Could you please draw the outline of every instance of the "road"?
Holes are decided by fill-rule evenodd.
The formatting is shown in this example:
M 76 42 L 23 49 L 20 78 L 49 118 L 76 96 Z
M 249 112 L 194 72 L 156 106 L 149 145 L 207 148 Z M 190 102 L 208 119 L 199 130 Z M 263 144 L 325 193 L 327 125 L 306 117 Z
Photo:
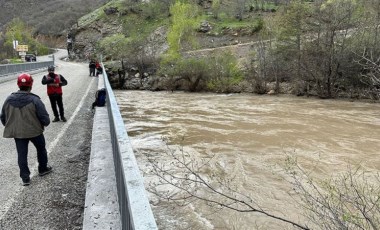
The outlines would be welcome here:
M 55 53 L 56 73 L 62 74 L 68 80 L 68 85 L 63 87 L 63 101 L 65 109 L 65 117 L 68 119 L 66 123 L 60 122 L 52 123 L 45 129 L 45 135 L 49 157 L 52 151 L 59 151 L 56 147 L 58 143 L 62 143 L 68 134 L 66 133 L 67 129 L 72 128 L 73 122 L 82 112 L 81 107 L 83 107 L 86 98 L 91 97 L 97 87 L 98 78 L 94 77 L 89 77 L 88 64 L 84 63 L 67 62 L 59 59 L 63 59 L 68 52 L 65 50 L 59 50 Z M 17 154 L 14 141 L 13 139 L 0 138 L 0 220 L 2 218 L 18 197 L 25 189 L 21 184 L 21 180 L 17 163 Z M 32 74 L 34 81 L 32 92 L 40 96 L 46 107 L 51 119 L 54 118 L 46 91 L 46 86 L 41 84 L 41 79 L 48 71 Z M 1 107 L 8 95 L 18 90 L 16 82 L 17 75 L 14 79 L 0 84 L 0 101 Z M 36 161 L 36 152 L 33 145 L 29 144 L 29 164 L 32 174 L 32 184 L 29 186 L 33 186 L 33 179 L 36 175 L 37 162 Z M 51 165 L 55 168 L 59 166 L 54 164 L 54 159 L 49 159 Z M 0 124 L 0 132 L 2 136 L 4 127 Z M 85 106 L 88 106 L 88 102 L 86 102 Z

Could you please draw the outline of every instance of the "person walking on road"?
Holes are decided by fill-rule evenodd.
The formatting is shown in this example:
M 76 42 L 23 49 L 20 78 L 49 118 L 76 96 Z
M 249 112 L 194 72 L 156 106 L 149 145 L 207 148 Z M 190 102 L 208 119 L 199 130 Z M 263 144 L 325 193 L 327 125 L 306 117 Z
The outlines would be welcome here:
M 3 105 L 1 111 L 0 119 L 5 128 L 4 127 L 3 137 L 8 138 L 14 138 L 18 155 L 18 164 L 20 171 L 20 176 L 23 182 L 23 185 L 26 186 L 30 184 L 30 171 L 28 165 L 28 147 L 29 141 L 33 143 L 37 151 L 38 169 L 40 177 L 52 172 L 52 167 L 48 165 L 48 158 L 45 141 L 43 133 L 45 128 L 50 124 L 50 118 L 45 106 L 38 96 L 30 92 L 32 88 L 33 82 L 32 76 L 26 73 L 23 73 L 18 76 L 17 83 L 19 91 L 15 92 L 8 96 Z
M 61 121 L 65 122 L 67 121 L 64 115 L 64 111 L 62 95 L 63 94 L 62 90 L 62 86 L 66 86 L 67 84 L 67 80 L 61 75 L 54 72 L 56 67 L 52 66 L 48 66 L 48 75 L 43 76 L 42 80 L 42 84 L 47 86 L 47 94 L 48 94 L 52 109 L 55 117 L 52 122 L 57 122 L 61 120 Z M 57 111 L 57 107 L 58 105 L 58 109 Z

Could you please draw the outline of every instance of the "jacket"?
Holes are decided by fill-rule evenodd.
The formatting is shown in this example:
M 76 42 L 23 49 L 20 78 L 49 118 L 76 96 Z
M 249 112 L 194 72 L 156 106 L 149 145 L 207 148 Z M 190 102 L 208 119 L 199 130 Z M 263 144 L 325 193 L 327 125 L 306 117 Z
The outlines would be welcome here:
M 96 63 L 94 62 L 90 62 L 89 64 L 89 68 L 96 68 Z
M 67 85 L 67 81 L 62 75 L 58 74 L 54 74 L 54 77 L 53 77 L 49 74 L 42 77 L 42 84 L 45 85 L 47 85 L 47 93 L 48 95 L 52 95 L 56 94 L 61 95 L 63 94 L 62 90 L 62 86 L 63 86 Z
M 8 138 L 30 138 L 38 136 L 43 133 L 45 127 L 50 124 L 50 120 L 48 112 L 46 110 L 45 106 L 38 96 L 32 93 L 25 91 L 19 91 L 11 94 L 5 101 L 1 110 L 1 116 L 0 114 L 1 123 L 5 126 L 3 134 L 3 137 Z

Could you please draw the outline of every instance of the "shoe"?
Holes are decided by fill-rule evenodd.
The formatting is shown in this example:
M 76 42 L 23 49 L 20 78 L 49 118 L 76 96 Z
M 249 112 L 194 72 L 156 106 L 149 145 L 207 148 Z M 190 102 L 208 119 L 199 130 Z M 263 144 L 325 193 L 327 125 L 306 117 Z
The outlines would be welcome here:
M 30 185 L 30 178 L 22 178 L 23 184 L 23 186 L 27 186 Z
M 67 121 L 65 117 L 61 117 L 61 121 L 66 122 Z
M 58 117 L 55 117 L 52 121 L 52 122 L 56 122 L 60 121 Z
M 52 172 L 52 167 L 51 166 L 47 166 L 46 169 L 39 172 L 39 176 L 43 176 L 48 174 Z

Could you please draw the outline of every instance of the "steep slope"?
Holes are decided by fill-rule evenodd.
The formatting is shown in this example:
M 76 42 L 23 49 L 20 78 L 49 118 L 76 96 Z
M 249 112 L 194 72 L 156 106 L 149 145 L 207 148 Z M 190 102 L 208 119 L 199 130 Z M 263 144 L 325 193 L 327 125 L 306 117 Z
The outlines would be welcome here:
M 20 18 L 27 23 L 35 28 L 37 34 L 54 35 L 60 35 L 61 32 L 69 28 L 82 16 L 88 13 L 109 1 L 110 0 L 31 0 L 27 1 L 23 0 L 0 0 L 0 30 L 3 30 L 5 24 L 15 18 Z

